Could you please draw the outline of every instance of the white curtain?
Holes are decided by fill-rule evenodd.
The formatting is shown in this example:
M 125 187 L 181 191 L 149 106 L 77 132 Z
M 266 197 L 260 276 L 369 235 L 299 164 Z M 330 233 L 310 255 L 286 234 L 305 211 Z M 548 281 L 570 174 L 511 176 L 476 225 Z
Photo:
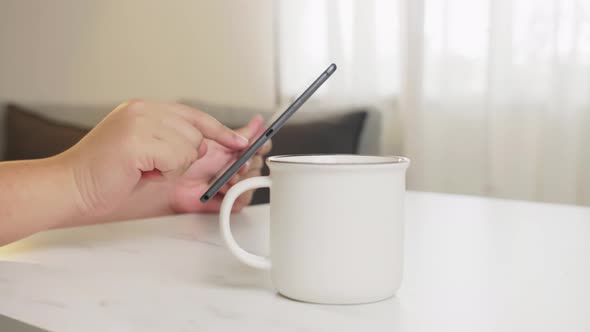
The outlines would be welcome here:
M 378 105 L 387 116 L 384 153 L 403 153 L 413 160 L 408 179 L 410 189 L 496 196 L 510 198 L 590 205 L 590 0 L 401 0 L 395 1 L 315 0 L 295 1 L 281 0 L 277 8 L 280 93 L 283 100 L 289 100 L 303 88 L 307 81 L 330 62 L 339 64 L 338 78 L 318 95 L 322 102 L 355 105 Z

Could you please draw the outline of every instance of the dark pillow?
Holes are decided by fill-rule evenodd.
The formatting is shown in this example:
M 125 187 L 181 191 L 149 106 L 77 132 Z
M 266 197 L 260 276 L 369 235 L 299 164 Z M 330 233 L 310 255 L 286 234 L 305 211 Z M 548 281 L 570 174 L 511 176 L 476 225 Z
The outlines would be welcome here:
M 286 125 L 273 137 L 273 147 L 269 155 L 271 156 L 280 155 L 303 154 L 357 154 L 361 134 L 366 116 L 366 112 L 360 111 L 330 116 L 305 123 Z M 269 202 L 269 189 L 258 189 L 254 195 L 252 204 L 260 204 Z M 267 165 L 265 164 L 261 174 L 268 175 L 269 171 Z
M 5 140 L 6 146 L 4 158 L 6 160 L 39 159 L 55 155 L 64 151 L 78 142 L 90 129 L 82 128 L 62 123 L 45 118 L 36 114 L 32 111 L 17 105 L 10 104 L 6 106 L 5 121 Z

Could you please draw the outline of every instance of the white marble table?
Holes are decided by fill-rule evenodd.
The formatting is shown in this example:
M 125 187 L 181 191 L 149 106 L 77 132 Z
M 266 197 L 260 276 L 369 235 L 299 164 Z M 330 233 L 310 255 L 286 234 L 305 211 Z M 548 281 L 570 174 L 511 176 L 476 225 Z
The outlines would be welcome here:
M 0 313 L 54 331 L 571 331 L 590 331 L 590 208 L 508 201 L 428 193 L 409 193 L 407 200 L 406 249 L 406 271 L 402 288 L 396 298 L 369 305 L 335 306 L 305 304 L 279 297 L 272 289 L 267 273 L 242 266 L 221 244 L 215 215 L 187 215 L 46 232 L 0 249 Z M 267 252 L 268 206 L 250 207 L 234 219 L 234 230 L 239 241 L 253 252 Z

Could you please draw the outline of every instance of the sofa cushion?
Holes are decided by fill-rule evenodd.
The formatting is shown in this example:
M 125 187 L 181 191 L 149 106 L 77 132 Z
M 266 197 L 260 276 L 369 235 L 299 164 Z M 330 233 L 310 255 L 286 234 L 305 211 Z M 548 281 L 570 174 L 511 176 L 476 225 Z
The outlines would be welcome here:
M 361 133 L 359 139 L 357 153 L 369 155 L 380 155 L 382 152 L 382 124 L 384 117 L 381 111 L 376 107 L 356 107 L 332 105 L 325 105 L 314 100 L 310 100 L 303 105 L 299 111 L 290 118 L 288 125 L 311 123 L 337 117 L 346 114 L 358 112 L 362 112 L 366 113 L 363 123 Z M 181 103 L 191 106 L 206 112 L 212 115 L 223 123 L 231 127 L 240 127 L 247 123 L 250 118 L 257 114 L 261 114 L 266 120 L 270 120 L 277 111 L 281 112 L 287 108 L 287 104 L 275 107 L 274 109 L 230 106 L 195 100 L 181 100 Z
M 39 115 L 35 112 L 21 106 L 10 104 L 6 106 L 5 121 L 5 151 L 4 160 L 11 160 L 34 159 L 49 157 L 64 151 L 80 140 L 88 131 L 88 129 L 50 119 Z

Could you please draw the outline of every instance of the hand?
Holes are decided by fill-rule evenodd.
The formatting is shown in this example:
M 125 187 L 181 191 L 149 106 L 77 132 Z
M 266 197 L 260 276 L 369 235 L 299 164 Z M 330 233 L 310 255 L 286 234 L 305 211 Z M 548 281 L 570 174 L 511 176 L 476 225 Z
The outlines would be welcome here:
M 74 147 L 64 153 L 64 158 L 70 166 L 79 192 L 79 206 L 84 215 L 102 215 L 107 214 L 119 208 L 137 191 L 141 190 L 142 185 L 153 181 L 172 182 L 185 173 L 198 158 L 204 156 L 210 146 L 213 157 L 217 154 L 217 149 L 224 148 L 228 151 L 238 151 L 248 146 L 248 140 L 221 124 L 211 116 L 184 105 L 159 103 L 142 101 L 130 101 L 119 106 Z M 150 202 L 144 202 L 144 208 L 149 208 Z
M 246 138 L 224 126 L 210 116 L 186 106 L 142 101 L 132 101 L 120 105 L 75 146 L 58 155 L 43 159 L 0 162 L 0 201 L 8 203 L 0 205 L 0 246 L 43 230 L 52 228 L 156 216 L 178 212 L 219 210 L 221 195 L 203 206 L 198 200 L 213 175 L 228 162 L 235 160 L 238 153 L 248 146 L 249 140 L 257 136 L 262 129 L 262 118 L 256 117 L 245 127 L 238 130 Z M 241 178 L 259 175 L 262 164 L 262 156 L 271 148 L 268 144 L 240 172 L 222 192 Z M 241 198 L 238 210 L 250 202 L 251 193 Z
M 243 179 L 260 175 L 264 162 L 263 157 L 271 150 L 271 141 L 267 142 L 233 178 L 222 188 L 218 194 L 209 200 L 205 205 L 198 200 L 209 187 L 209 181 L 216 176 L 219 171 L 227 165 L 236 161 L 242 151 L 237 151 L 226 147 L 214 141 L 205 138 L 204 142 L 207 146 L 207 154 L 193 163 L 182 177 L 178 179 L 174 187 L 170 205 L 173 211 L 180 213 L 195 212 L 218 212 L 224 195 L 234 184 Z M 252 144 L 264 131 L 263 118 L 258 115 L 252 119 L 245 127 L 235 130 L 241 135 L 247 138 Z M 251 202 L 253 191 L 249 191 L 239 197 L 233 207 L 233 211 L 239 211 Z

